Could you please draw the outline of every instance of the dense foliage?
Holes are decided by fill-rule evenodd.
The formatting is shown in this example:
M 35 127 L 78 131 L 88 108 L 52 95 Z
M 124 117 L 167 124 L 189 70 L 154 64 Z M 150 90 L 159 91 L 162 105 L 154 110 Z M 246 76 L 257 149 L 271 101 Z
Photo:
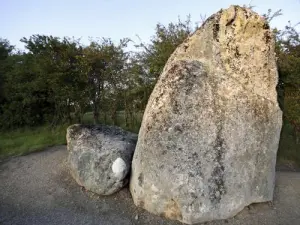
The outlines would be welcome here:
M 127 46 L 130 40 L 126 38 L 115 43 L 108 39 L 90 40 L 89 45 L 85 46 L 78 40 L 41 35 L 35 35 L 20 40 L 25 44 L 26 51 L 22 52 L 16 50 L 8 40 L 0 39 L 0 129 L 11 129 L 19 127 L 30 126 L 68 124 L 82 121 L 83 115 L 87 112 L 92 112 L 94 122 L 98 123 L 100 117 L 117 123 L 117 112 L 123 111 L 125 116 L 125 124 L 129 129 L 134 123 L 135 114 L 143 112 L 150 94 L 167 60 L 176 47 L 195 30 L 188 17 L 186 21 L 179 21 L 167 25 L 157 24 L 154 35 L 148 44 L 142 43 L 135 45 L 137 51 L 127 51 Z M 285 121 L 293 127 L 295 134 L 300 132 L 300 43 L 299 34 L 294 27 L 289 24 L 284 30 L 274 29 L 276 40 L 276 50 L 278 58 L 278 65 L 280 80 L 278 88 L 280 106 L 283 108 Z M 266 17 L 270 20 L 276 16 L 280 15 L 280 10 L 272 15 L 270 10 Z
M 66 123 L 81 122 L 84 114 L 92 110 L 94 122 L 98 124 L 100 116 L 111 120 L 115 123 L 117 119 L 117 111 L 123 110 L 125 114 L 126 126 L 131 127 L 136 114 L 144 110 L 149 96 L 160 73 L 169 56 L 175 49 L 192 31 L 190 20 L 184 22 L 170 23 L 167 27 L 160 24 L 156 26 L 156 32 L 152 39 L 150 44 L 141 43 L 135 46 L 138 50 L 134 52 L 125 51 L 130 40 L 125 38 L 118 43 L 114 43 L 109 39 L 90 40 L 90 44 L 86 46 L 82 45 L 79 40 L 70 39 L 66 37 L 62 39 L 57 37 L 41 35 L 34 35 L 28 38 L 22 38 L 21 42 L 25 44 L 26 52 L 17 52 L 8 40 L 0 39 L 0 120 L 0 129 L 8 129 L 26 126 L 37 126 L 45 124 L 57 125 Z

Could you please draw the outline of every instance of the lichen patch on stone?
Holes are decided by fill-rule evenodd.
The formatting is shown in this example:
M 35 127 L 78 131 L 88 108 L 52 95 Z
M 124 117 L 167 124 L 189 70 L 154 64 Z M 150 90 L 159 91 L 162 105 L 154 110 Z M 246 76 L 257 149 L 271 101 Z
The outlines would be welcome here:
M 126 165 L 125 161 L 121 158 L 120 157 L 118 158 L 113 162 L 112 166 L 112 170 L 115 175 L 115 176 L 119 177 L 123 176 L 123 175 L 126 170 Z

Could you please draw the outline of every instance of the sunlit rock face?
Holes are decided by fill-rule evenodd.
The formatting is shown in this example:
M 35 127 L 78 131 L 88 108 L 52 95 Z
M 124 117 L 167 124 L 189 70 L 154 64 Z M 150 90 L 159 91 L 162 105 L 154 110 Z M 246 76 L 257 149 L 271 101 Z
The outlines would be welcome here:
M 265 19 L 248 9 L 236 6 L 232 6 L 211 16 L 196 32 L 177 48 L 168 61 L 150 97 L 143 119 L 133 160 L 130 189 L 135 204 L 155 214 L 190 224 L 219 219 L 224 219 L 234 216 L 246 206 L 252 203 L 270 201 L 273 196 L 276 156 L 282 123 L 282 113 L 277 102 L 276 86 L 278 77 L 275 59 L 273 36 Z

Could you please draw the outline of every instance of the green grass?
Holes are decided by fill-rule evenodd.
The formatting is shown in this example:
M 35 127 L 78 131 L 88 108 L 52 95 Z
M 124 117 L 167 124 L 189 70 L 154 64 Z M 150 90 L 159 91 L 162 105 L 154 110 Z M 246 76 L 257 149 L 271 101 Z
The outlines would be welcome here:
M 65 133 L 66 135 L 66 127 L 68 126 L 63 126 L 52 129 L 46 126 L 45 127 L 31 128 L 25 128 L 7 132 L 0 132 L 0 159 L 6 158 L 10 156 L 15 156 L 24 155 L 35 151 L 39 151 L 51 146 L 57 145 L 66 144 Z
M 11 156 L 17 156 L 29 154 L 29 153 L 43 150 L 48 147 L 56 145 L 66 144 L 66 130 L 69 125 L 65 125 L 53 129 L 48 126 L 39 127 L 35 128 L 24 128 L 6 132 L 0 132 L 0 160 L 7 158 Z M 142 113 L 135 114 L 130 122 L 130 126 L 126 126 L 125 121 L 125 116 L 123 111 L 119 111 L 117 114 L 117 122 L 115 125 L 121 127 L 126 130 L 137 133 L 139 129 L 142 118 Z M 83 124 L 93 124 L 93 115 L 90 111 L 84 115 L 83 120 Z M 106 124 L 113 125 L 113 122 L 109 116 L 107 115 Z M 100 122 L 105 124 L 104 115 L 100 115 Z

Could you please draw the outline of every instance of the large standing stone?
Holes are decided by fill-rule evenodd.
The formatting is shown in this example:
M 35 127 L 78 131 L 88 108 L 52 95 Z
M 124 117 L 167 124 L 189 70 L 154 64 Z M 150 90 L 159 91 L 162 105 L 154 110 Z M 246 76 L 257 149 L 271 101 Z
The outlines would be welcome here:
M 128 174 L 130 170 L 132 157 L 136 143 L 137 135 L 123 130 L 117 127 L 102 125 L 89 126 L 81 125 L 72 125 L 67 130 L 67 141 L 69 153 L 68 160 L 71 173 L 78 184 L 95 193 L 102 195 L 107 195 L 112 194 L 121 189 L 128 181 Z
M 274 40 L 266 20 L 248 9 L 232 5 L 229 9 L 222 10 L 212 16 L 194 34 L 178 47 L 168 61 L 159 79 L 149 100 L 143 119 L 133 160 L 130 188 L 135 204 L 153 213 L 190 224 L 218 219 L 224 219 L 234 216 L 246 206 L 252 203 L 268 201 L 272 200 L 273 195 L 276 155 L 282 122 L 281 121 L 282 113 L 278 105 L 276 89 L 277 81 L 277 71 L 274 50 Z

